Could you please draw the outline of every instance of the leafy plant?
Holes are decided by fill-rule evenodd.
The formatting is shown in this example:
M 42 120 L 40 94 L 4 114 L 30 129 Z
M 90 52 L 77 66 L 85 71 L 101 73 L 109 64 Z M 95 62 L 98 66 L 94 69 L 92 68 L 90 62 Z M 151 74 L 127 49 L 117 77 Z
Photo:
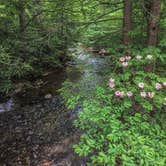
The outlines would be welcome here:
M 11 88 L 12 88 L 12 78 L 17 77 L 15 78 L 19 78 L 25 75 L 33 70 L 32 66 L 28 63 L 23 62 L 21 58 L 16 58 L 12 56 L 2 47 L 0 49 L 0 69 L 1 67 L 0 74 L 1 81 L 0 86 L 0 92 L 3 92 L 8 93 Z
M 166 87 L 165 83 L 166 79 L 156 70 L 157 66 L 156 61 L 160 61 L 160 50 L 154 48 L 150 48 L 142 51 L 138 51 L 130 52 L 130 55 L 124 56 L 120 54 L 116 54 L 116 62 L 114 68 L 115 72 L 110 74 L 110 79 L 105 81 L 105 86 L 98 85 L 95 92 L 92 100 L 87 100 L 81 92 L 77 95 L 73 94 L 72 84 L 68 83 L 64 84 L 64 88 L 62 90 L 62 94 L 65 98 L 66 104 L 72 110 L 78 103 L 82 103 L 83 111 L 79 112 L 79 117 L 75 122 L 75 126 L 84 131 L 80 138 L 80 142 L 74 146 L 75 152 L 81 156 L 90 156 L 91 162 L 86 165 L 106 165 L 110 166 L 117 165 L 132 166 L 141 165 L 164 166 L 166 163 L 166 127 L 165 122 L 166 114 L 164 110 L 166 102 L 165 95 Z M 151 72 L 147 72 L 147 67 L 151 64 L 155 66 Z

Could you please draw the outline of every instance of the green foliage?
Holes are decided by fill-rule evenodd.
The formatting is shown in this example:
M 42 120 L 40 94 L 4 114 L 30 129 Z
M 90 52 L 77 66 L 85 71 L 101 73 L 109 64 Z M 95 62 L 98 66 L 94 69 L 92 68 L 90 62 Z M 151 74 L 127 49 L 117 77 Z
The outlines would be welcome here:
M 107 48 L 110 50 L 123 50 L 124 46 L 122 46 L 122 31 L 123 9 L 123 1 L 120 0 L 107 2 L 108 1 L 87 1 L 79 0 L 75 1 L 67 0 L 60 1 L 58 0 L 50 1 L 28 0 L 24 1 L 18 0 L 14 1 L 8 0 L 0 0 L 0 20 L 1 24 L 0 31 L 1 38 L 0 43 L 3 47 L 8 49 L 8 53 L 16 60 L 18 58 L 18 63 L 24 63 L 28 64 L 34 68 L 34 71 L 40 71 L 45 68 L 59 67 L 66 57 L 68 48 L 73 46 L 73 43 L 80 41 L 88 45 L 98 49 Z M 142 8 L 142 2 L 138 1 L 134 1 L 133 6 L 133 27 L 130 33 L 132 40 L 132 46 L 138 48 L 142 48 L 145 46 L 146 36 L 146 18 L 144 8 Z M 159 47 L 163 50 L 165 50 L 165 41 L 164 37 L 165 31 L 165 10 L 164 3 L 162 3 L 161 20 L 160 24 L 161 30 L 159 33 Z M 161 57 L 163 64 L 165 59 L 162 55 Z
M 44 2 L 46 1 L 33 1 L 29 0 L 25 1 L 16 0 L 18 1 L 5 0 L 7 1 L 0 0 L 0 23 L 1 21 L 0 36 L 1 34 L 0 44 L 5 50 L 5 52 L 2 51 L 0 55 L 2 59 L 0 61 L 1 65 L 1 69 L 0 76 L 2 78 L 1 83 L 1 89 L 0 91 L 4 91 L 8 92 L 12 87 L 12 78 L 20 78 L 24 77 L 28 75 L 40 75 L 43 70 L 47 70 L 53 68 L 61 67 L 67 58 L 67 49 L 73 45 L 73 41 L 77 41 L 75 37 L 79 38 L 79 34 L 77 33 L 76 28 L 73 24 L 68 24 L 69 21 L 70 23 L 75 15 L 73 11 L 76 4 L 71 3 L 69 0 L 62 1 L 58 1 L 60 0 Z
M 147 112 L 146 108 L 137 113 L 131 106 L 131 101 L 126 99 L 120 99 L 112 100 L 116 97 L 106 88 L 101 87 L 97 87 L 96 93 L 92 101 L 82 100 L 83 106 L 83 111 L 79 113 L 79 119 L 75 121 L 75 126 L 80 128 L 85 133 L 81 135 L 80 142 L 74 146 L 75 152 L 81 156 L 91 156 L 91 163 L 88 165 L 107 165 L 109 166 L 116 165 L 120 162 L 125 166 L 134 165 L 132 166 L 141 165 L 155 165 L 164 166 L 166 162 L 166 137 L 165 139 L 166 131 L 166 127 L 165 123 L 166 114 L 162 110 L 157 109 L 152 116 Z M 74 104 L 76 105 L 79 101 L 74 99 L 77 97 L 71 94 L 69 89 L 68 94 L 65 90 L 65 95 L 69 97 L 70 95 L 70 98 L 67 103 L 70 109 L 73 109 Z
M 100 107 L 93 105 L 93 110 L 91 106 L 87 106 L 81 114 L 80 112 L 80 119 L 79 123 L 80 128 L 86 131 L 81 137 L 80 143 L 74 146 L 75 152 L 82 156 L 90 155 L 92 162 L 90 165 L 107 165 L 109 166 L 114 165 L 118 165 L 118 162 L 125 166 L 134 165 L 155 165 L 164 166 L 166 162 L 166 150 L 165 131 L 166 127 L 164 123 L 165 114 L 159 112 L 155 114 L 155 118 L 151 118 L 146 114 L 143 115 L 137 112 L 134 116 L 124 115 L 123 117 L 118 113 L 112 115 L 112 108 Z M 88 116 L 90 112 L 91 116 Z
M 150 48 L 140 51 L 134 49 L 134 52 L 130 51 L 131 59 L 127 61 L 128 66 L 124 68 L 118 58 L 127 57 L 119 53 L 115 54 L 116 56 L 111 58 L 116 59 L 116 60 L 114 73 L 109 74 L 113 80 L 114 79 L 113 83 L 115 84 L 115 88 L 109 88 L 109 81 L 105 80 L 105 86 L 97 86 L 92 100 L 87 100 L 82 92 L 73 93 L 72 84 L 68 83 L 65 84 L 61 92 L 65 99 L 67 106 L 72 110 L 78 103 L 82 103 L 83 110 L 79 113 L 79 117 L 75 122 L 75 126 L 81 129 L 85 133 L 81 135 L 80 142 L 74 146 L 75 152 L 81 156 L 90 156 L 91 162 L 86 165 L 100 166 L 105 165 L 112 166 L 116 165 L 133 166 L 139 165 L 156 166 L 164 166 L 166 163 L 166 126 L 165 122 L 166 114 L 164 109 L 166 87 L 162 85 L 166 80 L 162 73 L 158 72 L 158 68 L 163 68 L 156 63 L 157 62 L 161 63 L 160 54 L 160 50 L 155 48 Z M 153 92 L 154 95 L 143 97 L 140 94 L 141 91 L 149 92 Z M 146 72 L 150 64 L 155 66 L 151 72 Z M 120 91 L 124 94 L 120 97 L 115 95 L 115 91 Z M 145 83 L 143 89 L 138 88 L 138 84 L 141 82 Z M 156 83 L 160 83 L 163 88 L 157 89 L 156 87 Z M 127 96 L 127 92 L 131 91 L 134 94 L 131 97 Z M 137 55 L 141 56 L 141 59 L 136 59 Z M 151 54 L 149 59 L 146 57 Z
M 66 106 L 70 109 L 74 109 L 77 104 L 79 103 L 80 99 L 80 95 L 75 95 L 76 92 L 75 91 L 73 88 L 72 83 L 68 81 L 64 82 L 62 87 L 59 91 L 65 102 Z
M 28 63 L 22 62 L 24 61 L 20 58 L 16 58 L 10 55 L 5 49 L 1 47 L 0 50 L 0 64 L 1 68 L 0 73 L 1 84 L 0 85 L 0 92 L 8 92 L 12 87 L 12 78 L 19 78 L 29 73 L 33 70 L 32 66 Z

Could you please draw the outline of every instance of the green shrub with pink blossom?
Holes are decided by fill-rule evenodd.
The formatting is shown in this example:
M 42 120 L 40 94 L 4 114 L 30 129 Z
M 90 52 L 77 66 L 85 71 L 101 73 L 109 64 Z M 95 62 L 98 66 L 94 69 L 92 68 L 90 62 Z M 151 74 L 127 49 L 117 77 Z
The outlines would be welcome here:
M 118 60 L 117 58 L 117 63 L 118 68 L 116 72 L 111 74 L 111 77 L 109 81 L 109 88 L 112 94 L 114 94 L 115 100 L 120 100 L 122 102 L 127 100 L 131 107 L 136 106 L 134 107 L 138 110 L 137 111 L 144 109 L 146 111 L 153 111 L 157 110 L 162 109 L 165 104 L 166 106 L 166 79 L 165 77 L 158 74 L 155 69 L 157 68 L 157 61 L 160 57 L 158 52 L 153 52 L 156 54 L 151 54 L 146 50 L 141 54 L 129 56 L 121 56 Z M 152 69 L 149 73 L 148 68 Z
M 75 152 L 81 156 L 86 156 L 90 157 L 90 162 L 86 165 L 93 166 L 140 166 L 166 166 L 166 112 L 165 108 L 166 102 L 166 79 L 164 76 L 164 69 L 157 65 L 163 63 L 159 50 L 150 48 L 140 51 L 135 51 L 127 55 L 122 55 L 118 54 L 112 59 L 117 59 L 114 68 L 114 72 L 110 74 L 109 78 L 105 81 L 105 85 L 97 85 L 93 100 L 84 99 L 81 101 L 83 106 L 83 111 L 79 112 L 79 117 L 75 122 L 75 126 L 81 129 L 83 133 L 80 138 L 80 142 L 74 146 Z M 75 101 L 76 95 L 71 95 L 68 90 L 68 97 L 66 92 L 65 94 L 69 101 L 70 105 L 74 106 L 79 102 L 81 98 L 77 98 Z

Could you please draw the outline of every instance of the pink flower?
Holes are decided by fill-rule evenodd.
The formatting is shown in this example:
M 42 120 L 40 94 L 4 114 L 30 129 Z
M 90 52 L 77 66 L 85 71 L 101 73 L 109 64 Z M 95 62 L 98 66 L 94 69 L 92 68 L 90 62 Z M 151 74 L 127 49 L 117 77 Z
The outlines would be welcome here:
M 147 95 L 146 92 L 140 92 L 140 96 L 144 98 L 146 98 Z
M 137 61 L 138 60 L 142 59 L 142 56 L 138 55 L 136 57 Z
M 149 92 L 147 93 L 149 98 L 153 98 L 154 96 L 154 92 Z
M 152 59 L 153 57 L 153 56 L 149 54 L 149 55 L 146 56 L 147 59 Z
M 110 83 L 114 83 L 116 81 L 112 78 L 110 78 L 109 81 Z
M 163 86 L 166 87 L 166 82 L 165 83 L 164 81 Z
M 115 94 L 117 97 L 123 97 L 124 93 L 120 91 L 116 91 Z
M 109 86 L 112 90 L 115 86 L 115 84 L 114 83 L 110 83 Z
M 123 62 L 122 65 L 123 67 L 127 67 L 128 66 L 128 62 Z
M 159 90 L 163 87 L 162 86 L 160 83 L 156 83 L 155 86 L 156 89 Z
M 141 90 L 142 89 L 144 88 L 144 83 L 139 83 L 138 86 Z
M 133 95 L 133 94 L 130 90 L 128 93 L 127 91 L 127 96 L 130 97 L 134 96 Z
M 125 58 L 127 61 L 131 60 L 131 56 L 126 56 Z
M 120 57 L 119 60 L 120 62 L 124 62 L 125 61 L 125 57 Z

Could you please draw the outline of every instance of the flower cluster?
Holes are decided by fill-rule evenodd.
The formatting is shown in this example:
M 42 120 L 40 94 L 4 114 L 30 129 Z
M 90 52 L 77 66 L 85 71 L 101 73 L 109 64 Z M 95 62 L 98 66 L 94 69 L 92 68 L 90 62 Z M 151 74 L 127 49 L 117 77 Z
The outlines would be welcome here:
M 146 59 L 150 59 L 149 60 L 153 59 L 153 56 L 149 54 L 149 55 L 146 56 Z
M 127 67 L 128 65 L 128 61 L 131 60 L 131 56 L 127 56 L 123 57 L 120 57 L 119 60 L 121 63 L 123 67 Z
M 114 78 L 110 78 L 109 83 L 109 85 L 110 89 L 114 90 L 114 95 L 117 97 L 122 98 L 126 96 L 126 97 L 131 98 L 134 96 L 140 96 L 142 98 L 147 98 L 151 99 L 154 98 L 155 101 L 158 98 L 153 96 L 157 96 L 158 94 L 157 90 L 158 91 L 162 91 L 161 90 L 166 87 L 166 82 L 157 82 L 153 85 L 153 89 L 155 90 L 147 90 L 148 87 L 145 82 L 141 81 L 136 85 L 137 87 L 137 92 L 134 90 L 129 91 L 123 90 L 122 90 L 115 88 L 115 87 L 120 84 L 118 82 L 116 86 L 116 82 Z M 146 54 L 146 56 L 145 57 L 141 55 L 136 55 L 135 58 L 133 58 L 130 56 L 123 56 L 119 58 L 119 61 L 122 67 L 124 67 L 124 68 L 128 66 L 130 62 L 128 61 L 133 60 L 141 60 L 145 59 L 149 61 L 153 60 L 154 58 L 155 57 L 151 54 Z M 128 79 L 128 75 L 124 73 L 123 73 L 126 80 Z M 166 98 L 163 98 L 164 102 L 163 102 L 166 106 Z M 135 99 L 137 100 L 136 97 Z M 154 79 L 156 79 L 155 77 Z M 132 65 L 132 62 L 131 63 Z M 145 74 L 146 76 L 146 73 Z
M 143 98 L 150 97 L 148 98 L 153 98 L 155 93 L 153 92 L 140 92 L 140 96 Z
M 131 56 L 122 56 L 124 57 L 120 57 L 119 60 L 120 61 L 122 66 L 125 67 L 129 66 L 128 65 L 128 61 L 130 61 L 132 59 Z M 146 59 L 151 60 L 153 59 L 153 55 L 149 54 L 146 56 Z M 141 55 L 137 55 L 136 58 L 137 60 L 141 60 L 143 57 Z
M 163 85 L 163 87 L 166 87 L 166 82 L 164 82 Z
M 138 88 L 143 89 L 144 87 L 144 82 L 143 84 L 142 82 L 138 84 Z
M 138 60 L 142 59 L 142 56 L 138 55 L 136 57 L 137 61 Z
M 156 83 L 155 86 L 156 90 L 160 90 L 162 88 L 162 84 L 158 83 Z
M 133 96 L 133 92 L 129 91 L 126 93 L 128 97 L 132 97 Z
M 149 54 L 146 56 L 146 59 L 150 60 L 153 59 L 153 56 Z M 142 58 L 142 56 L 141 55 L 137 55 L 136 58 L 137 60 L 141 60 Z
M 115 82 L 114 84 L 115 80 L 111 78 L 110 78 L 109 83 L 109 87 L 112 89 L 116 88 L 115 87 Z
M 122 91 L 116 91 L 115 94 L 115 96 L 120 97 L 124 97 L 125 95 L 126 94 Z M 133 92 L 129 91 L 126 93 L 127 98 L 128 96 L 130 99 L 133 95 Z
M 155 94 L 154 92 L 140 92 L 140 96 L 143 98 L 150 97 L 148 98 L 153 98 Z M 166 87 L 166 83 L 165 82 L 162 84 L 159 83 L 156 83 L 155 86 L 156 90 L 160 90 L 162 87 L 163 84 L 163 86 L 164 87 Z M 138 88 L 143 89 L 144 87 L 144 82 L 143 84 L 142 82 L 138 84 Z
M 165 82 L 162 84 L 160 83 L 156 83 L 155 86 L 156 90 L 158 90 L 162 89 L 162 86 L 163 85 L 163 87 L 166 87 L 166 83 Z M 145 83 L 140 82 L 138 85 L 139 90 L 140 89 L 143 89 L 145 85 L 143 84 Z
M 118 91 L 116 91 L 115 94 L 117 97 L 123 97 L 124 96 L 124 92 Z
M 121 91 L 117 90 L 119 91 L 115 91 L 115 96 L 118 97 L 122 98 L 122 97 L 126 96 L 130 98 L 134 95 L 134 93 L 130 91 L 126 92 L 126 95 L 125 92 Z M 147 97 L 149 98 L 153 98 L 155 94 L 154 92 L 148 92 L 142 91 L 141 90 L 140 95 L 142 98 L 147 98 Z M 112 89 L 116 88 L 115 87 L 115 79 L 111 78 L 110 77 L 109 83 L 109 87 Z M 166 87 L 166 82 L 162 83 L 163 84 L 159 83 L 156 83 L 155 86 L 156 90 L 160 90 L 162 87 Z M 139 84 L 137 85 L 139 89 L 144 89 L 145 85 L 143 82 L 139 82 L 141 83 L 137 83 Z M 164 103 L 166 104 L 166 98 L 164 100 L 165 102 Z

